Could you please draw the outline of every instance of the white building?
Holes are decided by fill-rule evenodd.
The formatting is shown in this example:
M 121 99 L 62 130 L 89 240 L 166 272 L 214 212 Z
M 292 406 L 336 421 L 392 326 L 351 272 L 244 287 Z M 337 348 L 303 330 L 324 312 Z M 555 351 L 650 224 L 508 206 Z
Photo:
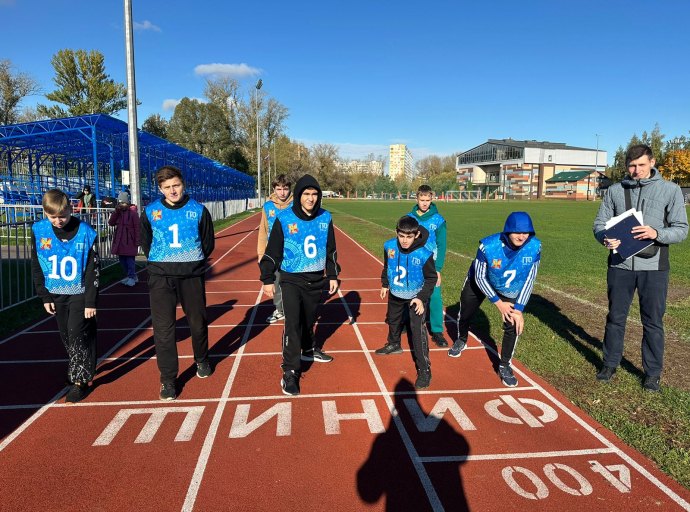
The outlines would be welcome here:
M 340 171 L 350 173 L 368 173 L 374 175 L 383 175 L 383 162 L 379 161 L 365 161 L 353 160 L 348 162 L 338 162 L 337 164 Z

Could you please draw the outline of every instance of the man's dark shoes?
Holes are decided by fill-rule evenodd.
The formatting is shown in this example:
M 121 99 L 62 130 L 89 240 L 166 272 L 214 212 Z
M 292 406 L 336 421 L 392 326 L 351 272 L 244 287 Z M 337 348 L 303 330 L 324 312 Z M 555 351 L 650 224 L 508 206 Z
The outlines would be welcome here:
M 643 386 L 643 390 L 650 392 L 660 392 L 660 376 L 655 376 L 645 375 L 645 378 Z
M 432 333 L 432 341 L 438 346 L 436 347 L 445 348 L 449 346 L 449 345 L 443 333 L 442 332 L 438 332 L 436 333 Z
M 597 381 L 602 382 L 610 382 L 613 376 L 616 372 L 616 368 L 612 367 L 604 366 L 601 370 L 596 377 Z
M 317 362 L 326 363 L 333 361 L 333 357 L 326 354 L 318 348 L 313 349 L 308 351 L 303 351 L 301 355 L 301 360 L 306 361 L 313 361 Z
M 508 387 L 513 387 L 517 386 L 518 382 L 517 378 L 514 375 L 512 368 L 508 366 L 499 365 L 497 374 L 499 375 L 503 384 Z
M 72 386 L 68 392 L 66 396 L 65 403 L 76 403 L 84 399 L 88 394 L 89 389 L 88 384 L 81 384 L 77 383 Z
M 375 350 L 375 354 L 380 355 L 384 355 L 399 354 L 403 353 L 403 351 L 400 344 L 386 344 L 385 346 L 379 349 Z
M 452 347 L 448 351 L 448 356 L 456 358 L 460 357 L 461 353 L 466 347 L 466 340 L 461 340 L 463 339 L 458 338 L 454 343 Z
M 290 370 L 285 372 L 281 381 L 282 390 L 284 394 L 289 395 L 295 396 L 300 394 L 299 381 L 299 377 L 294 370 Z
M 432 379 L 430 368 L 426 370 L 417 370 L 417 378 L 415 382 L 415 388 L 419 390 L 428 388 Z
M 176 393 L 175 384 L 173 383 L 163 383 L 161 386 L 161 390 L 159 396 L 160 400 L 167 400 L 165 401 L 173 400 L 177 397 Z
M 212 375 L 213 371 L 210 364 L 208 360 L 200 363 L 196 363 L 197 366 L 197 370 L 196 374 L 198 378 L 206 378 Z

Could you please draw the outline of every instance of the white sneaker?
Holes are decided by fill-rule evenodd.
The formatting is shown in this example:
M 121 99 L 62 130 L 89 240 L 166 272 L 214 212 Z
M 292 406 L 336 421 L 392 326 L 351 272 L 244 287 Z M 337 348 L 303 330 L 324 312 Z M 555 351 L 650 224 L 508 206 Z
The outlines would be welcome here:
M 133 279 L 129 278 L 128 278 L 124 284 L 126 285 L 124 286 L 133 287 L 135 285 L 135 281 Z
M 126 286 L 129 286 L 130 277 L 126 277 L 120 281 L 120 284 L 122 284 Z
M 276 310 L 273 314 L 266 319 L 267 323 L 271 324 L 283 319 L 284 317 L 284 313 Z
M 134 275 L 136 276 L 132 279 L 134 283 L 137 283 L 139 281 L 138 276 Z

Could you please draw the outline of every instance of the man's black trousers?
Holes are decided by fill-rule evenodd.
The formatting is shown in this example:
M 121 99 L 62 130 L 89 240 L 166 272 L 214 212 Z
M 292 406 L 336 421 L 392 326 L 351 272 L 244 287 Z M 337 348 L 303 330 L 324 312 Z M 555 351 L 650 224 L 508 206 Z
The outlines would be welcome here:
M 467 342 L 469 329 L 472 318 L 486 297 L 477 284 L 474 279 L 467 277 L 462 289 L 460 299 L 460 309 L 458 315 L 458 339 Z M 500 357 L 500 364 L 503 366 L 509 366 L 513 356 L 518 337 L 514 324 L 508 321 L 503 321 L 503 330 L 504 332 Z M 500 300 L 514 304 L 515 300 L 499 295 Z
M 84 294 L 77 295 L 52 295 L 55 306 L 55 315 L 60 335 L 68 355 L 68 380 L 73 383 L 85 384 L 94 380 L 97 360 L 97 325 L 95 317 L 87 319 L 84 315 L 85 309 Z
M 158 367 L 161 373 L 161 383 L 174 383 L 179 371 L 175 332 L 176 316 L 176 307 L 179 300 L 190 327 L 194 357 L 197 363 L 208 361 L 208 325 L 206 309 L 205 280 L 203 276 L 197 277 L 181 278 L 163 277 L 151 275 L 148 281 L 152 321 L 154 333 L 154 342 Z
M 389 327 L 389 332 L 387 342 L 389 344 L 400 344 L 405 312 L 409 315 L 410 327 L 408 332 L 410 336 L 415 364 L 417 370 L 429 370 L 430 368 L 428 337 L 425 324 L 426 312 L 428 308 L 428 304 L 424 304 L 425 310 L 423 314 L 417 314 L 410 306 L 410 299 L 403 299 L 396 296 L 389 292 L 388 297 L 388 303 L 386 321 Z
M 300 369 L 300 356 L 302 350 L 308 351 L 314 348 L 314 326 L 317 316 L 317 309 L 326 278 L 318 279 L 314 281 L 306 281 L 298 277 L 289 276 L 284 272 L 281 276 L 280 288 L 282 292 L 283 309 L 285 316 L 285 321 L 282 344 L 282 352 L 283 362 L 281 366 L 284 371 L 293 370 L 298 373 Z
M 660 376 L 662 371 L 665 339 L 664 334 L 663 317 L 665 312 L 669 278 L 669 270 L 634 271 L 610 267 L 607 273 L 607 284 L 609 305 L 603 345 L 603 361 L 605 366 L 616 367 L 620 364 L 623 355 L 626 321 L 636 288 L 638 293 L 641 318 L 643 326 L 643 334 L 641 350 L 643 367 L 646 374 L 652 376 Z

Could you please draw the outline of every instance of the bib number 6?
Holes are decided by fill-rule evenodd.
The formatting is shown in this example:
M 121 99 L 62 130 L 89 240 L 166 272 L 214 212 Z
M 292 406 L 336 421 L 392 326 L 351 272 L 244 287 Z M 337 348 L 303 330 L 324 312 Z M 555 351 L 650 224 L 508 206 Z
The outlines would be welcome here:
M 317 247 L 315 243 L 316 237 L 312 235 L 310 235 L 305 238 L 304 245 L 304 252 L 307 257 L 311 259 L 317 257 Z

